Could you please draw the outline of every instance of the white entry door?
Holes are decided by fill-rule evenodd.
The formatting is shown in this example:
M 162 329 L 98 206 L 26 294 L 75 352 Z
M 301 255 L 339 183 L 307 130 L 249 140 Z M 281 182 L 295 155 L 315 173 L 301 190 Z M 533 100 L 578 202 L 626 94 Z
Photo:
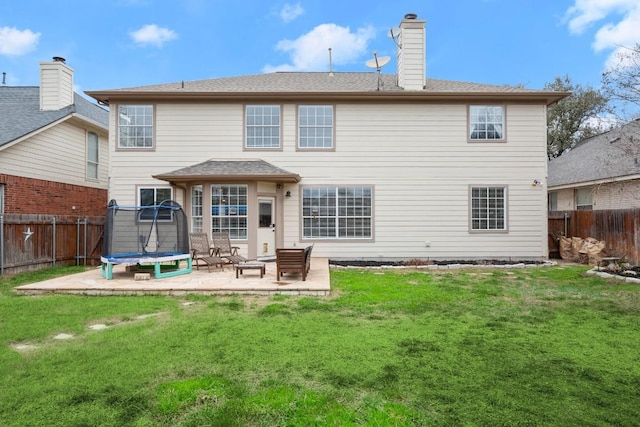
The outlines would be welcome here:
M 275 256 L 275 210 L 275 198 L 271 197 L 260 197 L 258 200 L 259 223 L 257 236 L 258 240 L 257 254 L 258 258 L 265 257 L 271 257 Z

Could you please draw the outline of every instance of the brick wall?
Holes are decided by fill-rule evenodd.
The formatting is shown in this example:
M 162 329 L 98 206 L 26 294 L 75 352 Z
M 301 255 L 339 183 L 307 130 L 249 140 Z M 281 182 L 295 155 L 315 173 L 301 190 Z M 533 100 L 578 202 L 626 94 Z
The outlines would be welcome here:
M 4 214 L 32 214 L 65 215 L 100 216 L 104 215 L 108 201 L 108 193 L 106 189 L 101 189 L 15 176 L 0 174 L 0 184 L 4 184 Z

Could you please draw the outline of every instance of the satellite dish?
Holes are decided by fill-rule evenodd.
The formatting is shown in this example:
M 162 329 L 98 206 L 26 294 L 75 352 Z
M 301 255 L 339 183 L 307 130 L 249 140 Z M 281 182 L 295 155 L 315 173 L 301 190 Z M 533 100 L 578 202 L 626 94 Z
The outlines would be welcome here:
M 374 58 L 366 61 L 365 65 L 370 68 L 375 68 L 379 73 L 381 69 L 381 68 L 389 62 L 391 58 L 389 56 L 385 56 L 378 58 L 377 56 L 377 52 L 375 51 L 372 53 L 374 54 Z
M 393 27 L 388 31 L 387 36 L 392 39 L 398 48 L 402 47 L 401 46 L 399 42 L 400 31 L 400 27 Z
M 378 83 L 377 90 L 380 91 L 381 79 L 380 75 L 381 71 L 381 68 L 385 65 L 390 61 L 390 56 L 385 56 L 378 58 L 377 51 L 373 51 L 374 58 L 366 61 L 365 65 L 370 68 L 375 68 L 378 73 Z

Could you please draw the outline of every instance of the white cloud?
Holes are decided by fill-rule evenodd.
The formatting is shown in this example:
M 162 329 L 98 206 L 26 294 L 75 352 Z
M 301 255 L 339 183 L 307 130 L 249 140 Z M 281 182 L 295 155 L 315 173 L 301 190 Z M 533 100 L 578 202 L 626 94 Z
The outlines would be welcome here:
M 163 44 L 169 41 L 176 39 L 178 36 L 174 31 L 166 28 L 159 27 L 154 24 L 146 25 L 141 28 L 140 29 L 130 33 L 130 35 L 135 43 L 143 46 L 148 45 L 152 45 L 158 47 L 162 47 Z
M 354 32 L 350 31 L 349 27 L 342 27 L 335 24 L 321 24 L 308 33 L 301 36 L 295 40 L 282 40 L 277 44 L 276 49 L 289 54 L 291 63 L 274 66 L 268 65 L 263 68 L 263 72 L 286 71 L 315 71 L 328 69 L 329 60 L 328 49 L 332 48 L 332 61 L 334 65 L 348 64 L 352 63 L 362 56 L 366 51 L 369 41 L 375 37 L 374 27 L 363 27 Z
M 564 21 L 568 21 L 569 28 L 572 33 L 579 34 L 583 32 L 593 24 L 605 18 L 612 13 L 616 13 L 623 14 L 630 10 L 637 9 L 639 5 L 637 0 L 575 0 L 575 4 L 567 10 Z
M 640 42 L 640 3 L 628 12 L 622 20 L 616 24 L 607 23 L 597 31 L 593 47 L 597 51 L 614 48 L 618 48 L 622 46 L 632 47 L 636 43 Z
M 35 49 L 39 40 L 41 34 L 32 32 L 31 30 L 19 30 L 13 27 L 0 27 L 0 55 L 15 56 L 23 55 Z
M 295 19 L 301 15 L 305 12 L 300 3 L 294 4 L 296 5 L 286 4 L 284 5 L 279 14 L 283 22 L 287 23 Z
M 606 63 L 606 69 L 618 64 L 620 53 L 627 47 L 632 47 L 640 41 L 640 1 L 636 0 L 575 0 L 575 4 L 566 11 L 565 19 L 571 32 L 575 34 L 581 34 L 594 25 L 600 25 L 594 36 L 593 49 L 597 52 L 613 50 Z

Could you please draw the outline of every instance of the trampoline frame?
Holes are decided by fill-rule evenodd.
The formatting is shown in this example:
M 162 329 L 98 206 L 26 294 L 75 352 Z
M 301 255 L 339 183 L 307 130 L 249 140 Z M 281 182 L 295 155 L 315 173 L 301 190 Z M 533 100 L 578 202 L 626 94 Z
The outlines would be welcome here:
M 113 266 L 116 264 L 135 264 L 140 268 L 152 266 L 154 270 L 154 276 L 156 279 L 172 277 L 185 274 L 192 273 L 192 259 L 190 254 L 156 254 L 152 256 L 148 253 L 146 254 L 122 254 L 117 256 L 105 257 L 101 257 L 102 267 L 102 277 L 110 281 L 113 277 Z M 168 262 L 172 262 L 170 271 L 162 272 L 162 264 Z M 188 265 L 184 268 L 179 268 L 181 260 L 186 260 Z

